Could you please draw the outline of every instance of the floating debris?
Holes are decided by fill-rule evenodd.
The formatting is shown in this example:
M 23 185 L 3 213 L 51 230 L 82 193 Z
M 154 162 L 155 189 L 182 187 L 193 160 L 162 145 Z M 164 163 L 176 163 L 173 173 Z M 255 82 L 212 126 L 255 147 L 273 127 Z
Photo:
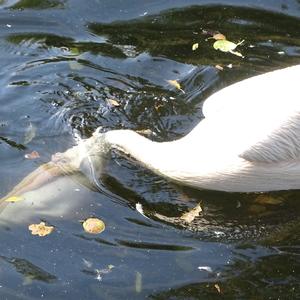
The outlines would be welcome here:
M 244 40 L 241 40 L 243 41 L 237 43 L 237 44 L 227 40 L 222 39 L 224 40 L 218 40 L 214 42 L 213 46 L 215 50 L 219 50 L 223 52 L 228 52 L 235 55 L 240 57 L 244 57 L 240 52 L 234 51 L 236 48 L 238 46 L 242 44 L 243 44 Z
M 38 224 L 32 224 L 28 226 L 28 228 L 31 232 L 32 235 L 39 235 L 41 237 L 46 236 L 53 232 L 54 228 L 53 226 L 48 226 L 44 223 L 46 222 L 41 222 Z
M 109 99 L 111 98 L 107 99 L 106 98 L 107 103 L 111 105 L 112 106 L 116 107 L 120 106 L 120 104 L 117 100 L 113 99 Z
M 27 159 L 33 160 L 34 159 L 40 158 L 40 156 L 38 152 L 37 151 L 33 151 L 30 153 L 28 153 L 23 156 Z
M 199 43 L 194 43 L 192 46 L 192 50 L 194 51 L 198 49 L 199 45 Z
M 188 223 L 194 222 L 193 221 L 194 219 L 199 216 L 200 212 L 202 212 L 202 209 L 200 204 L 198 204 L 198 205 L 189 211 L 183 214 L 180 218 L 181 219 Z
M 184 90 L 182 89 L 180 84 L 179 84 L 177 80 L 167 80 L 168 83 L 173 86 L 177 89 L 181 91 L 181 92 L 185 94 Z
M 98 234 L 104 231 L 105 229 L 105 223 L 101 220 L 97 218 L 88 218 L 82 224 L 85 231 L 86 232 L 92 234 Z

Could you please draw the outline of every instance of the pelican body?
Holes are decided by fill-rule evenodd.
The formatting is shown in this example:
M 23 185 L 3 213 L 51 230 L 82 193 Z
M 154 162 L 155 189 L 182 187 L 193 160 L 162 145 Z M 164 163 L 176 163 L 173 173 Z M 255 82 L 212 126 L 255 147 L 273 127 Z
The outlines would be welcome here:
M 111 150 L 116 150 L 125 155 L 132 157 L 140 164 L 158 174 L 178 183 L 196 188 L 233 192 L 258 192 L 296 189 L 300 189 L 300 98 L 298 84 L 300 76 L 300 65 L 297 65 L 250 78 L 234 84 L 219 91 L 208 98 L 203 105 L 204 119 L 189 133 L 180 139 L 168 142 L 154 142 L 131 130 L 112 130 L 102 134 L 98 128 L 90 138 L 81 141 L 75 146 L 62 153 L 57 153 L 52 157 L 52 161 L 46 164 L 47 174 L 43 174 L 41 167 L 31 173 L 12 190 L 4 199 L 13 195 L 19 195 L 42 186 L 44 181 L 49 183 L 49 174 L 55 176 L 65 175 L 80 170 L 88 171 L 88 177 L 92 180 L 97 180 L 97 176 L 102 172 L 104 159 Z
M 203 113 L 205 117 L 191 132 L 182 138 L 174 141 L 159 143 L 151 141 L 130 130 L 117 130 L 106 132 L 103 139 L 110 149 L 116 149 L 128 155 L 132 156 L 135 160 L 156 173 L 182 184 L 197 188 L 233 192 L 258 192 L 295 189 L 300 188 L 300 96 L 298 87 L 300 76 L 300 65 L 297 65 L 250 78 L 227 87 L 209 97 L 203 105 Z M 101 133 L 96 132 L 92 138 L 103 140 Z

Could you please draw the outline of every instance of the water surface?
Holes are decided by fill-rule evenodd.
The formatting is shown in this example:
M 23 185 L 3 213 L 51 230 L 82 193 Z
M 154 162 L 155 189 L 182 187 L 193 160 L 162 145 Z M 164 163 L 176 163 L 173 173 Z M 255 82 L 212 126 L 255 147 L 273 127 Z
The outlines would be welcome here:
M 202 119 L 202 101 L 217 90 L 241 79 L 298 63 L 300 59 L 300 2 L 291 0 L 203 1 L 188 0 L 132 1 L 23 0 L 19 1 L 1 1 L 0 12 L 0 157 L 1 195 L 5 195 L 18 181 L 41 164 L 50 160 L 53 153 L 65 150 L 76 143 L 76 139 L 89 137 L 99 125 L 104 130 L 124 128 L 149 131 L 151 139 L 159 141 L 171 140 L 187 133 Z M 0 299 L 187 299 L 221 299 L 296 299 L 300 297 L 299 224 L 299 192 L 284 192 L 271 194 L 279 204 L 258 204 L 256 195 L 199 191 L 179 186 L 165 180 L 114 153 L 101 179 L 107 193 L 91 189 L 71 178 L 54 183 L 58 194 L 52 195 L 46 187 L 36 194 L 36 200 L 26 210 L 13 208 L 13 215 L 2 212 L 0 264 Z M 215 51 L 203 30 L 207 32 L 221 31 L 230 40 L 236 42 L 244 39 L 245 43 L 239 49 L 245 58 Z M 106 230 L 98 237 L 83 232 L 80 220 L 95 215 L 106 222 Z M 44 238 L 32 237 L 26 226 L 41 219 L 56 227 L 54 234 Z M 178 221 L 178 217 L 201 202 L 203 213 L 190 224 Z M 23 155 L 37 150 L 41 157 L 36 160 L 27 160 Z M 186 94 L 175 89 L 166 80 L 178 80 Z M 137 202 L 142 205 L 147 218 L 136 210 Z M 200 47 L 192 52 L 192 45 L 198 41 Z M 39 207 L 39 197 L 42 202 L 48 199 L 43 207 Z M 225 66 L 223 71 L 216 69 L 216 65 Z M 112 105 L 109 99 L 117 101 L 119 106 Z

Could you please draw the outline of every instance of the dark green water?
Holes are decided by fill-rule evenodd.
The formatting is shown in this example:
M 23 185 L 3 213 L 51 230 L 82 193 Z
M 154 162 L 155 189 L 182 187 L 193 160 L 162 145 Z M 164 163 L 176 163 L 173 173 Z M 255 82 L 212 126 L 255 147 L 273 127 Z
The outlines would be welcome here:
M 75 137 L 89 137 L 99 125 L 105 130 L 120 128 L 139 130 L 150 129 L 152 139 L 161 141 L 174 139 L 187 133 L 202 118 L 201 109 L 203 100 L 213 92 L 236 81 L 274 69 L 300 63 L 300 2 L 292 0 L 199 1 L 185 0 L 112 1 L 46 0 L 5 1 L 0 1 L 0 177 L 0 191 L 3 196 L 22 178 L 42 163 L 50 160 L 53 153 L 65 150 L 75 144 Z M 169 183 L 124 158 L 114 155 L 102 179 L 108 194 L 92 191 L 73 181 L 60 187 L 63 193 L 41 208 L 35 202 L 26 212 L 20 209 L 0 226 L 0 299 L 296 299 L 300 298 L 299 192 L 285 192 L 272 194 L 280 204 L 257 205 L 257 195 L 220 193 L 194 190 Z M 244 39 L 245 43 L 239 49 L 246 58 L 216 51 L 201 30 L 221 32 L 234 42 Z M 92 236 L 84 233 L 79 221 L 94 215 L 104 220 L 107 228 L 100 236 Z M 55 232 L 44 238 L 32 237 L 27 229 L 28 223 L 44 221 L 56 227 Z M 190 225 L 175 221 L 180 215 L 196 205 L 201 200 L 203 214 Z M 166 82 L 177 78 L 186 93 L 180 93 Z M 40 153 L 40 160 L 26 160 L 23 155 L 34 150 Z M 149 219 L 136 212 L 136 203 L 141 203 Z M 113 99 L 119 102 L 120 106 L 112 106 L 106 99 Z M 52 199 L 51 193 L 43 192 L 39 197 Z M 215 66 L 233 64 L 220 72 Z M 198 51 L 192 51 L 192 45 L 199 42 Z M 164 215 L 164 220 L 157 218 L 155 214 Z M 63 212 L 55 212 L 59 206 Z M 5 218 L 5 209 L 0 216 Z

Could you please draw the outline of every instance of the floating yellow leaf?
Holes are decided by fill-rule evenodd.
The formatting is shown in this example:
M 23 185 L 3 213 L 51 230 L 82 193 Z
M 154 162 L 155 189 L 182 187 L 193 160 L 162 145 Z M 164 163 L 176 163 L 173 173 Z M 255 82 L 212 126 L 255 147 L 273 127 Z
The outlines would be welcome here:
M 12 196 L 8 198 L 4 201 L 14 203 L 20 201 L 24 199 L 23 197 L 19 196 Z
M 28 226 L 28 228 L 31 232 L 32 235 L 38 235 L 42 237 L 43 236 L 49 235 L 54 229 L 54 227 L 52 226 L 48 226 L 44 223 L 46 222 L 41 222 L 38 224 L 32 224 Z
M 167 80 L 168 83 L 173 86 L 177 89 L 184 93 L 185 93 L 183 89 L 182 89 L 180 84 L 179 84 L 177 80 Z
M 107 99 L 106 98 L 107 103 L 111 105 L 112 106 L 117 106 L 115 107 L 120 106 L 120 104 L 117 100 L 113 99 L 109 99 L 111 98 Z
M 242 41 L 236 44 L 236 43 L 231 42 L 227 40 L 218 40 L 214 42 L 213 46 L 215 50 L 219 50 L 223 52 L 228 52 L 238 56 L 242 57 L 244 56 L 240 53 L 236 51 L 233 50 L 235 50 L 237 46 L 241 45 L 244 41 Z
M 217 284 L 214 285 L 215 289 L 219 292 L 217 293 L 221 293 L 221 289 L 219 285 Z
M 194 43 L 192 46 L 192 50 L 195 51 L 197 48 L 198 50 L 199 44 L 200 43 Z
M 86 232 L 93 234 L 98 234 L 104 231 L 105 229 L 105 223 L 101 220 L 97 218 L 89 218 L 83 222 L 83 227 Z
M 216 33 L 213 35 L 213 39 L 218 40 L 226 40 L 226 39 L 225 35 L 224 35 L 220 33 Z
M 202 212 L 202 209 L 199 203 L 198 205 L 189 211 L 183 214 L 180 218 L 181 219 L 188 223 L 191 223 L 195 218 L 199 216 L 200 212 Z

